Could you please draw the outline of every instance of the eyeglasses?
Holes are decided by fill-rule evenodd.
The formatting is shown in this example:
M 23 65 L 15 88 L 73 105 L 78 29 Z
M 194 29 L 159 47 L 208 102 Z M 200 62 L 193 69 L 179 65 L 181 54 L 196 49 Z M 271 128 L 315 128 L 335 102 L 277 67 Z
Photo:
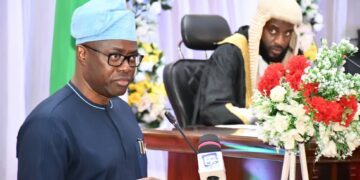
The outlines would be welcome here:
M 108 63 L 110 66 L 117 67 L 121 66 L 124 61 L 126 60 L 128 63 L 130 67 L 138 67 L 140 64 L 144 56 L 139 54 L 135 55 L 126 56 L 119 53 L 114 53 L 106 54 L 98 50 L 87 45 L 83 44 L 83 46 L 95 52 L 99 53 L 108 57 Z

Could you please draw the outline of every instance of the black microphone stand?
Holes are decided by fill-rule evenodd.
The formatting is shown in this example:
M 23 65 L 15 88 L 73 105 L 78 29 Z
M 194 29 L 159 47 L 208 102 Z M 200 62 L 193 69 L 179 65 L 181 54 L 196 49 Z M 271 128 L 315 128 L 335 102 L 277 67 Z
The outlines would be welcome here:
M 165 114 L 165 115 L 170 122 L 171 123 L 175 126 L 175 127 L 181 134 L 182 135 L 189 146 L 194 152 L 196 154 L 198 153 L 196 149 L 195 149 L 191 143 L 185 135 L 181 128 L 177 122 L 177 121 L 170 112 L 166 111 Z
M 356 63 L 356 62 L 351 59 L 347 57 L 345 57 L 348 61 L 349 62 L 354 65 L 358 68 L 360 69 L 360 65 Z

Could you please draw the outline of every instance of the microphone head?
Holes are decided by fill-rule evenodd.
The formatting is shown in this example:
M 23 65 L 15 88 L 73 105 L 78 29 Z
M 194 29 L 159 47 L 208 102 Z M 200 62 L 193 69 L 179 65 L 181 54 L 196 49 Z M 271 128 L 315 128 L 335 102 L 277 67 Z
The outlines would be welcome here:
M 210 134 L 206 134 L 201 137 L 200 138 L 198 149 L 198 153 L 213 152 L 217 151 L 221 151 L 221 146 L 219 140 L 219 139 L 216 135 Z
M 221 150 L 221 146 L 219 140 L 219 139 L 216 135 L 210 134 L 205 134 L 207 135 L 203 135 L 200 139 L 197 157 L 198 161 L 199 175 L 201 180 L 217 179 L 224 180 L 226 179 L 225 168 Z
M 176 122 L 177 122 L 175 118 L 170 112 L 166 111 L 165 110 L 165 115 L 171 124 L 176 124 Z

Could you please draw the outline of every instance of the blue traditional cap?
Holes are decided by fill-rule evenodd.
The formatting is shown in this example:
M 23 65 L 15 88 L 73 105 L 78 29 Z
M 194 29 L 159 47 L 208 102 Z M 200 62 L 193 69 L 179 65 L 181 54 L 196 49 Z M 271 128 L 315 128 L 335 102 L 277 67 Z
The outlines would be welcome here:
M 135 18 L 133 13 L 126 8 L 126 4 L 125 0 L 90 0 L 90 1 L 79 7 L 75 10 L 72 17 L 71 30 L 71 34 L 76 40 L 76 45 L 86 42 L 102 40 L 115 40 L 113 39 L 136 41 L 135 22 Z

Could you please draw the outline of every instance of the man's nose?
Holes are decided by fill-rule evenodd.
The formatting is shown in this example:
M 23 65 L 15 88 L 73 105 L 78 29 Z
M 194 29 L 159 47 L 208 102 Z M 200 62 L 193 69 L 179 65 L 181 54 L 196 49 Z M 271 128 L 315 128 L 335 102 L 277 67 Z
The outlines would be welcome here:
M 116 68 L 120 71 L 127 71 L 125 72 L 131 71 L 132 67 L 131 68 L 127 59 L 124 59 L 124 60 L 121 65 Z
M 285 45 L 286 41 L 286 37 L 283 35 L 281 34 L 276 36 L 274 41 L 275 45 L 278 45 L 284 47 L 286 44 Z

